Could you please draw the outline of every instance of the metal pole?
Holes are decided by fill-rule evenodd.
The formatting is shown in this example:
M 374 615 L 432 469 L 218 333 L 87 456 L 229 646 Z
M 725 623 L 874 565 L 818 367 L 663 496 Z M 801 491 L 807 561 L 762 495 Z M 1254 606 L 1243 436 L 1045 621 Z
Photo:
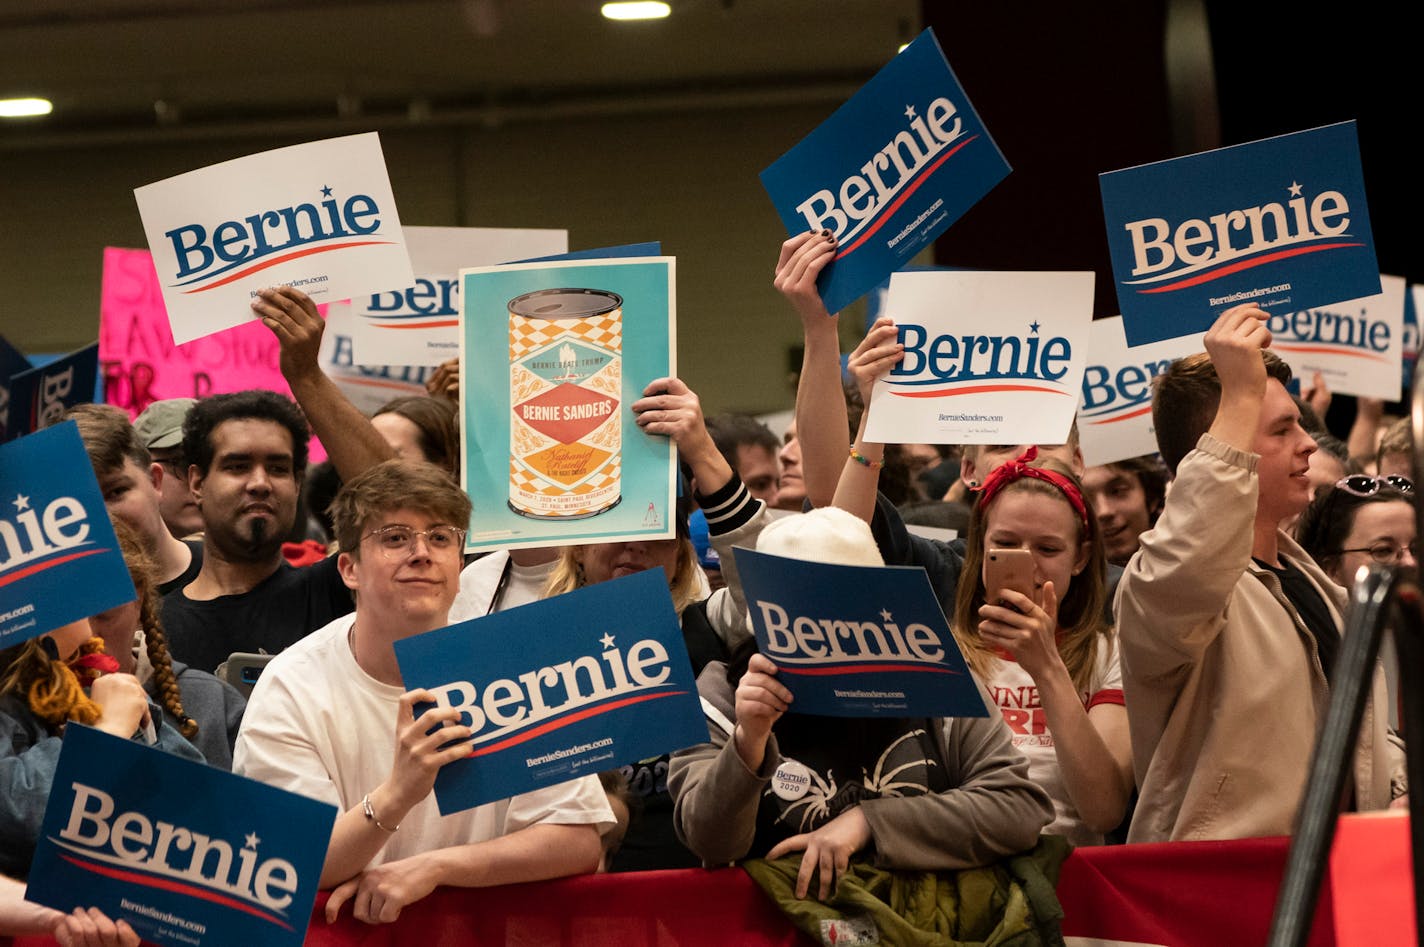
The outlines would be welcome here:
M 1332 693 L 1324 725 L 1311 762 L 1308 780 L 1284 874 L 1268 943 L 1276 947 L 1302 947 L 1309 938 L 1320 887 L 1331 847 L 1350 760 L 1370 687 L 1395 579 L 1393 568 L 1375 565 L 1355 584 L 1347 608 L 1341 648 L 1332 676 Z

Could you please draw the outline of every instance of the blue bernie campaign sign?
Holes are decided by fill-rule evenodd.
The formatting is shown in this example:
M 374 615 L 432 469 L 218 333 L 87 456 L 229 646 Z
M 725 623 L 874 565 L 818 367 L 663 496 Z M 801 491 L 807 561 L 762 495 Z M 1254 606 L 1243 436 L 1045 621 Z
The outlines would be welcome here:
M 0 446 L 0 649 L 135 599 L 134 589 L 76 424 L 71 420 Z
M 56 424 L 67 409 L 75 405 L 94 402 L 98 370 L 98 342 L 41 366 L 20 373 L 10 379 L 10 400 L 9 423 L 5 426 L 11 439 Z
M 96 906 L 114 920 L 125 919 L 146 942 L 183 947 L 242 944 L 298 947 L 303 942 L 336 812 L 335 807 L 71 722 L 66 729 L 25 898 L 68 913 L 76 907 Z
M 568 253 L 522 260 L 511 262 L 524 263 L 607 259 L 656 256 L 661 256 L 661 246 L 659 241 L 574 251 Z
M 16 375 L 29 370 L 33 367 L 27 358 L 6 339 L 0 335 L 0 444 L 9 439 L 9 421 L 11 401 L 10 395 L 11 379 Z
M 818 284 L 828 312 L 835 313 L 862 296 L 932 242 L 1010 172 L 1010 168 L 956 79 L 932 31 L 926 30 L 823 123 L 759 175 L 789 234 L 829 228 L 840 242 L 834 262 L 823 271 Z
M 1380 293 L 1381 287 L 1368 213 L 1355 124 L 1351 121 L 1099 175 L 1114 279 L 1128 343 L 1133 346 L 1204 331 L 1226 308 L 1251 302 L 1273 313 L 1290 313 Z
M 781 557 L 736 547 L 734 553 L 760 651 L 779 667 L 779 679 L 793 694 L 792 710 L 798 713 L 847 717 L 987 717 L 986 704 L 959 650 L 924 570 L 917 567 L 876 567 L 835 565 Z
M 707 731 L 689 659 L 662 569 L 652 569 L 397 642 L 394 648 L 406 688 L 431 690 L 438 706 L 457 707 L 474 733 L 469 757 L 441 768 L 434 789 L 440 813 L 448 814 L 707 741 Z

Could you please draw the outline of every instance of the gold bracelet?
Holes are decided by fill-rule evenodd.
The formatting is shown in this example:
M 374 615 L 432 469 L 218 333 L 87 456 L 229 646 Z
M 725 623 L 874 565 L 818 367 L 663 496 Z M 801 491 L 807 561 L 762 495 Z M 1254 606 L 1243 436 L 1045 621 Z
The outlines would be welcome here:
M 362 806 L 363 812 L 367 821 L 372 823 L 378 828 L 388 833 L 394 833 L 400 828 L 399 824 L 393 827 L 388 827 L 381 823 L 376 817 L 368 793 L 362 798 Z
M 855 462 L 863 466 L 873 469 L 879 469 L 883 467 L 883 461 L 877 461 L 867 458 L 858 452 L 852 445 L 849 454 L 850 458 Z

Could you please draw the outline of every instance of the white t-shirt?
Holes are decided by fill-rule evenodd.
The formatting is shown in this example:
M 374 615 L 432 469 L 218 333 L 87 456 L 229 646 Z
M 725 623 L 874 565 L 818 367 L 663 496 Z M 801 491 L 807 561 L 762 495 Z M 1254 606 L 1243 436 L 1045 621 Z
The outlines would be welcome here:
M 450 624 L 482 617 L 495 611 L 502 611 L 541 600 L 544 587 L 558 562 L 557 558 L 547 563 L 533 566 L 521 566 L 511 561 L 509 551 L 499 550 L 470 563 L 460 572 L 460 588 L 448 616 Z M 497 603 L 494 598 L 507 566 L 510 573 Z
M 350 810 L 391 775 L 395 752 L 396 719 L 402 687 L 382 683 L 367 675 L 356 662 L 347 638 L 356 616 L 338 618 L 282 652 L 266 667 L 251 695 L 235 749 L 234 772 Z M 597 777 L 589 776 L 441 817 L 433 792 L 411 810 L 368 868 L 436 849 L 490 840 L 535 824 L 595 824 L 601 834 L 615 822 Z
M 1030 779 L 1046 791 L 1054 803 L 1055 819 L 1042 833 L 1065 836 L 1075 845 L 1102 845 L 1104 836 L 1090 831 L 1083 823 L 1069 797 L 1057 758 L 1053 735 L 1048 731 L 1046 713 L 1041 704 L 1037 687 L 1031 677 L 1015 660 L 999 658 L 987 684 L 992 699 L 1000 709 L 1011 732 L 1013 745 L 1028 759 Z M 1116 636 L 1099 638 L 1095 666 L 1087 691 L 1079 695 L 1088 710 L 1099 704 L 1124 704 Z

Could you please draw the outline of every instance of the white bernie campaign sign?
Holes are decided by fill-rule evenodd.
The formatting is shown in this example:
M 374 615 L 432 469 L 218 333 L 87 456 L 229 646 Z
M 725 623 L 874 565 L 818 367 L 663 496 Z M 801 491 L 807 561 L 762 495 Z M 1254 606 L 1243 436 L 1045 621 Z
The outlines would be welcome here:
M 905 348 L 903 360 L 872 389 L 866 440 L 889 443 L 1006 444 L 1065 442 L 1078 402 L 1092 312 L 1094 274 L 1090 272 L 1006 272 L 936 271 L 894 273 L 884 311 L 895 321 Z
M 434 369 L 428 366 L 366 365 L 356 362 L 352 356 L 355 318 L 348 300 L 328 305 L 326 316 L 327 326 L 322 338 L 318 359 L 323 371 L 331 378 L 346 397 L 365 415 L 372 416 L 385 404 L 398 397 L 426 395 L 425 381 L 433 375 Z
M 1151 408 L 1153 379 L 1164 371 L 1177 358 L 1203 351 L 1203 332 L 1128 348 L 1121 316 L 1095 320 L 1091 325 L 1077 421 L 1084 462 L 1090 466 L 1113 463 L 1124 459 L 1158 452 Z
M 1272 314 L 1267 324 L 1273 336 L 1271 347 L 1288 363 L 1305 388 L 1310 386 L 1315 373 L 1319 371 L 1331 392 L 1395 401 L 1401 396 L 1401 368 L 1404 351 L 1404 303 L 1407 281 L 1400 277 L 1380 275 L 1382 293 L 1307 310 Z
M 366 295 L 351 300 L 353 358 L 360 365 L 434 366 L 458 356 L 460 343 L 459 271 L 464 268 L 507 263 L 567 253 L 567 230 L 434 227 L 406 227 L 404 233 L 416 277 L 412 285 Z
M 414 278 L 377 134 L 367 133 L 288 147 L 235 159 L 138 188 L 134 192 L 158 276 L 176 345 L 253 320 L 250 303 L 260 288 L 291 284 L 321 304 L 413 285 Z

